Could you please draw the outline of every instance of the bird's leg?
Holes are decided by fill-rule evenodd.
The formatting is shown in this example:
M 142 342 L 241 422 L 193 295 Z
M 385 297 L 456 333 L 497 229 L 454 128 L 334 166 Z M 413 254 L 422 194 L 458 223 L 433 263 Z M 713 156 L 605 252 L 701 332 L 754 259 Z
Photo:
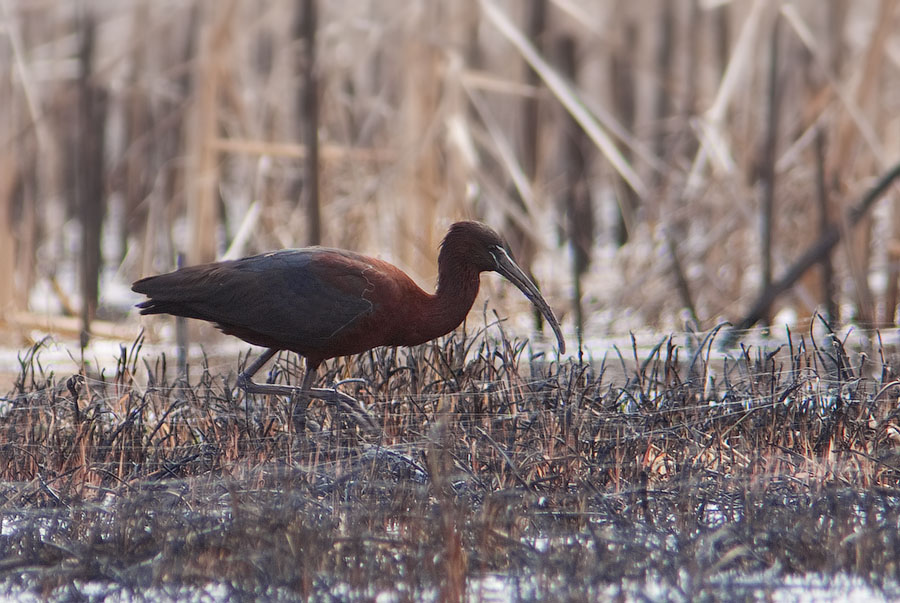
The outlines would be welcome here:
M 310 363 L 307 359 L 304 377 L 300 388 L 291 395 L 291 413 L 292 419 L 296 433 L 302 433 L 307 425 L 306 412 L 311 398 L 310 394 L 319 363 Z
M 369 430 L 377 430 L 377 426 L 354 398 L 335 389 L 325 388 L 313 388 L 312 385 L 319 362 L 314 365 L 308 363 L 301 387 L 275 384 L 262 384 L 252 381 L 252 377 L 279 351 L 270 347 L 238 376 L 238 386 L 247 393 L 290 396 L 293 404 L 292 417 L 296 426 L 298 421 L 297 416 L 299 411 L 300 416 L 305 416 L 305 412 L 311 398 L 323 399 L 349 413 L 358 424 Z

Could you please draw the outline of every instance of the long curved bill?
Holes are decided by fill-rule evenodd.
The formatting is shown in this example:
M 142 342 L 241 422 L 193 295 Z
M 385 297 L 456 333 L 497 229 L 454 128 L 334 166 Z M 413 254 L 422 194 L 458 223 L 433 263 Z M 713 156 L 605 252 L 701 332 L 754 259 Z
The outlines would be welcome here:
M 536 286 L 502 247 L 495 247 L 491 251 L 497 265 L 495 270 L 514 284 L 539 310 L 550 325 L 558 341 L 560 355 L 565 353 L 565 342 L 558 321 Z

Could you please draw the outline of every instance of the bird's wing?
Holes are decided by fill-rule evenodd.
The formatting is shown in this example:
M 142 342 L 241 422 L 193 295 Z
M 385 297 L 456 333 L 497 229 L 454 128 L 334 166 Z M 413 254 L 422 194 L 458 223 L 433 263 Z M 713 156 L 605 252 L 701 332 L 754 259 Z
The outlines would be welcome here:
M 251 341 L 247 334 L 259 334 L 262 341 L 280 342 L 287 349 L 320 345 L 372 312 L 375 308 L 367 295 L 373 285 L 365 274 L 372 269 L 364 257 L 344 251 L 313 248 L 281 251 L 232 261 L 185 268 L 178 271 L 138 281 L 133 288 L 151 299 L 141 305 L 144 313 L 169 313 L 217 323 L 222 329 Z

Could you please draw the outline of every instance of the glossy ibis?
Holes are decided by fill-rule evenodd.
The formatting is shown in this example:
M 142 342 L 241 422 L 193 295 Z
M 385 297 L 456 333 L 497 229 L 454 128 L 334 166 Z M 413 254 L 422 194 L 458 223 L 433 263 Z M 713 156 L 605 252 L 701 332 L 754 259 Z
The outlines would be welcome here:
M 241 259 L 194 266 L 136 281 L 131 289 L 150 298 L 138 305 L 142 314 L 169 314 L 213 322 L 223 332 L 268 349 L 239 375 L 238 386 L 250 393 L 305 396 L 307 402 L 295 406 L 294 418 L 301 426 L 309 397 L 329 398 L 342 396 L 345 402 L 353 399 L 330 389 L 311 388 L 318 365 L 328 358 L 359 353 L 380 346 L 415 346 L 450 332 L 464 320 L 478 294 L 481 272 L 494 271 L 509 279 L 536 305 L 554 331 L 562 354 L 566 348 L 557 319 L 537 288 L 516 264 L 502 238 L 485 224 L 468 221 L 453 224 L 441 244 L 438 261 L 438 281 L 435 295 L 424 292 L 402 271 L 389 263 L 346 250 L 317 247 L 283 250 Z M 300 388 L 252 382 L 253 375 L 279 350 L 290 350 L 306 358 L 306 372 Z

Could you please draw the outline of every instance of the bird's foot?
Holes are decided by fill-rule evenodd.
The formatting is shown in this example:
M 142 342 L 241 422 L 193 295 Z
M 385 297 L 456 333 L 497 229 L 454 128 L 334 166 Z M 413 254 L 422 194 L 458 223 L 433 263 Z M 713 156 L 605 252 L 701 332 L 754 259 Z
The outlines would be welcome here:
M 313 431 L 315 423 L 305 417 L 310 398 L 321 399 L 334 406 L 349 416 L 360 426 L 369 431 L 377 431 L 378 427 L 363 406 L 354 398 L 334 388 L 303 388 L 294 386 L 274 384 L 261 384 L 253 382 L 250 378 L 241 373 L 238 377 L 238 386 L 246 392 L 258 394 L 289 396 L 292 401 L 292 420 L 296 428 L 310 427 Z
M 248 393 L 254 393 L 253 388 L 258 385 L 252 381 L 250 377 L 246 373 L 242 372 L 238 374 L 237 381 L 237 387 L 242 390 Z
M 321 399 L 334 406 L 351 417 L 358 425 L 369 431 L 378 431 L 378 427 L 365 408 L 360 402 L 351 396 L 342 392 L 335 388 L 311 388 L 304 391 L 311 397 L 315 397 Z M 356 381 L 355 379 L 340 382 L 334 385 L 339 385 L 347 382 Z

